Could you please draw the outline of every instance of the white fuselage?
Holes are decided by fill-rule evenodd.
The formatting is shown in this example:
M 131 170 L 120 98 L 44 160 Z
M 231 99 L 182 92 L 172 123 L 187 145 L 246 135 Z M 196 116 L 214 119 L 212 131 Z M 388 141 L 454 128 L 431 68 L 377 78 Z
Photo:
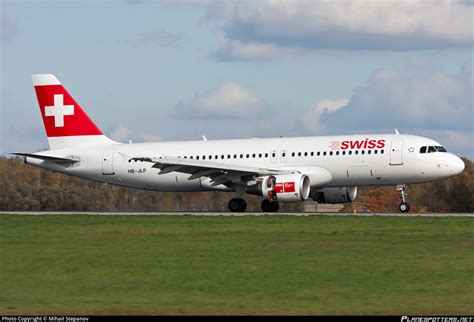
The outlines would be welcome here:
M 276 169 L 291 169 L 304 174 L 311 171 L 312 167 L 325 168 L 331 175 L 330 181 L 320 188 L 329 187 L 374 186 L 429 182 L 453 176 L 462 171 L 464 164 L 457 156 L 447 152 L 419 153 L 422 146 L 440 146 L 440 144 L 430 139 L 413 135 L 383 134 L 381 135 L 357 135 L 256 139 L 162 142 L 67 148 L 42 152 L 43 155 L 72 158 L 79 161 L 73 164 L 64 165 L 27 157 L 25 163 L 70 175 L 118 185 L 149 190 L 170 191 L 232 191 L 236 189 L 225 185 L 210 185 L 210 179 L 204 176 L 191 179 L 189 174 L 178 172 L 171 172 L 160 175 L 160 169 L 152 167 L 153 163 L 137 161 L 132 159 L 146 156 L 155 158 L 176 157 L 224 164 Z M 359 142 L 357 146 L 348 146 L 347 141 Z M 384 143 L 382 148 L 376 145 L 381 139 Z

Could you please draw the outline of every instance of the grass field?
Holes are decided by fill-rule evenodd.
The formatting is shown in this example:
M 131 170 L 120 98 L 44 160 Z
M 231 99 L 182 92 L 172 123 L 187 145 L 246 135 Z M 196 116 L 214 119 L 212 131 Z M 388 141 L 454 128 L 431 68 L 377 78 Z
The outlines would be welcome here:
M 382 314 L 409 315 L 474 314 L 474 218 L 369 217 L 284 216 L 238 217 L 160 216 L 83 216 L 77 215 L 27 216 L 1 215 L 0 220 L 0 314 L 261 314 Z

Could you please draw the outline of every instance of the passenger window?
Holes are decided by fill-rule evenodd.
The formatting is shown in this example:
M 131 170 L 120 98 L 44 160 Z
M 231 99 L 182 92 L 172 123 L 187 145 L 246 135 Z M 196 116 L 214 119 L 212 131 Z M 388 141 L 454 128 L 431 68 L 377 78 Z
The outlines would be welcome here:
M 365 150 L 363 150 L 362 149 L 361 154 L 365 154 Z
M 243 158 L 243 154 L 240 154 L 240 158 Z
M 282 153 L 282 157 L 286 157 L 286 153 Z
M 196 156 L 196 160 L 199 160 L 199 156 Z
M 311 152 L 311 156 L 314 156 L 314 152 Z
M 301 152 L 298 152 L 298 157 L 301 157 Z
M 237 155 L 235 153 L 233 157 L 235 160 L 237 157 Z
M 371 154 L 371 150 L 369 150 L 368 149 L 367 154 Z
M 346 153 L 346 151 L 342 151 L 342 155 L 345 155 Z
M 380 153 L 383 154 L 384 154 L 384 150 L 381 150 Z
M 336 151 L 336 155 L 339 155 L 339 151 Z
M 374 154 L 377 154 L 378 150 L 374 150 Z
M 268 153 L 265 153 L 265 158 L 268 158 Z
M 320 156 L 320 152 L 318 150 L 317 155 L 318 156 Z
M 357 149 L 355 152 L 356 156 L 357 155 L 359 151 Z
M 272 156 L 273 158 L 277 156 L 276 155 L 275 153 L 272 153 Z
M 252 153 L 252 158 L 255 158 L 256 156 L 255 152 L 253 155 Z
M 347 152 L 349 153 L 347 154 L 352 155 L 352 151 L 351 150 Z
M 306 153 L 305 151 L 304 156 L 307 157 L 308 155 L 307 151 Z
M 326 156 L 326 151 L 324 151 L 323 154 L 323 156 Z
M 295 157 L 295 152 L 292 152 L 291 156 L 294 157 Z
M 329 155 L 330 154 L 331 157 L 333 155 L 333 151 L 330 151 Z
M 262 154 L 260 152 L 258 156 L 260 158 L 262 158 Z

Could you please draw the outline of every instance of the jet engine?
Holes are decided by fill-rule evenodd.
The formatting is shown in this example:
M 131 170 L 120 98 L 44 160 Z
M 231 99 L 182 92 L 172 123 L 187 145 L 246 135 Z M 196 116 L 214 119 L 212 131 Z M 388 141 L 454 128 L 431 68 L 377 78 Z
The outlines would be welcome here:
M 319 203 L 325 204 L 326 203 L 332 204 L 347 203 L 354 201 L 356 197 L 357 193 L 357 187 L 338 187 L 334 188 L 326 188 L 322 189 L 312 192 L 312 198 Z
M 247 193 L 257 195 L 263 196 L 266 200 L 286 202 L 304 201 L 310 196 L 310 181 L 308 176 L 303 174 L 296 173 L 294 174 L 267 176 L 258 178 L 257 183 L 254 185 L 247 187 Z

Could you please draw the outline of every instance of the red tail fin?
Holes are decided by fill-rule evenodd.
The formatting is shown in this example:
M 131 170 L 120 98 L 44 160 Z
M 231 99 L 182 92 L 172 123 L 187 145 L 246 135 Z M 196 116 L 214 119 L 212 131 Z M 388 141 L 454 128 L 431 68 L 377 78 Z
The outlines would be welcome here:
M 101 130 L 97 127 L 80 106 L 57 79 L 54 75 L 48 74 L 39 74 L 37 75 L 32 75 L 33 84 L 35 89 L 43 121 L 51 149 L 70 147 L 97 145 L 108 145 L 117 143 L 104 136 Z

